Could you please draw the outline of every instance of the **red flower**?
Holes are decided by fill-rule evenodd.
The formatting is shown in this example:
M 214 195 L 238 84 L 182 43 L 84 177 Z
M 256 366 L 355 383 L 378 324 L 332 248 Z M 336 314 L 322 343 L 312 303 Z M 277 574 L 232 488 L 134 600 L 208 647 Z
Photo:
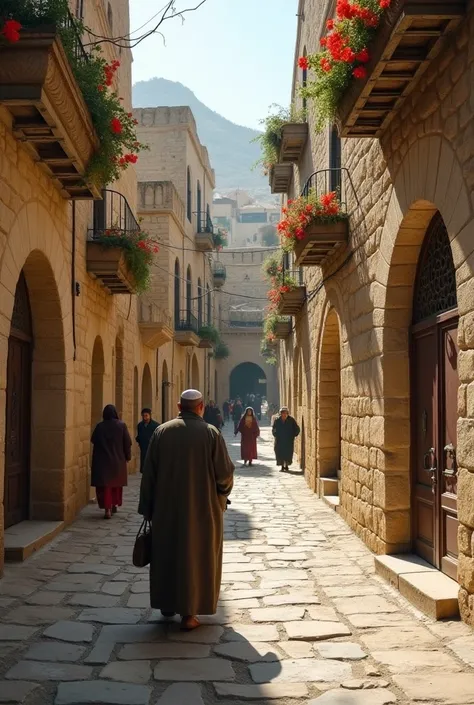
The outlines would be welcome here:
M 305 56 L 301 57 L 300 57 L 298 61 L 298 64 L 301 69 L 306 70 L 310 67 L 309 66 L 308 58 Z
M 19 30 L 23 27 L 17 20 L 10 19 L 5 21 L 3 28 L 0 32 L 0 34 L 3 34 L 6 40 L 10 42 L 17 42 L 20 38 Z
M 117 118 L 116 117 L 111 120 L 111 121 L 110 125 L 111 129 L 114 134 L 120 134 L 122 131 L 122 125 L 121 121 Z
M 328 19 L 326 25 L 328 30 L 330 30 L 330 31 L 334 29 L 334 20 L 332 19 Z
M 389 7 L 391 3 L 391 0 L 379 0 L 379 4 L 381 8 L 381 9 L 385 9 Z
M 336 193 L 334 192 L 330 192 L 325 194 L 324 194 L 320 197 L 320 201 L 323 206 L 326 207 L 333 203 L 335 201 L 336 197 Z
M 370 60 L 370 56 L 368 51 L 366 47 L 359 52 L 355 55 L 355 59 L 358 61 L 362 63 L 366 63 Z
M 330 72 L 332 68 L 332 67 L 331 63 L 329 59 L 325 57 L 323 57 L 320 62 L 320 66 L 323 71 L 326 72 Z
M 365 67 L 361 65 L 361 66 L 356 67 L 352 72 L 354 77 L 358 79 L 362 79 L 366 77 L 367 75 L 367 71 Z
M 138 120 L 136 119 L 134 119 L 133 122 L 134 125 L 138 125 Z
M 341 60 L 347 63 L 353 63 L 355 59 L 355 54 L 353 50 L 349 47 L 345 47 L 341 53 Z
M 324 47 L 326 47 L 328 42 L 328 38 L 326 37 L 322 37 L 320 40 L 320 45 Z
M 337 60 L 341 60 L 341 54 L 344 48 L 345 44 L 343 38 L 339 33 L 335 31 L 327 37 L 327 46 L 330 53 L 333 59 Z
M 103 92 L 105 90 L 105 86 L 103 85 L 98 85 L 98 90 L 99 92 Z
M 156 253 L 160 252 L 159 251 L 159 247 L 158 246 L 154 246 L 153 248 L 153 252 Z

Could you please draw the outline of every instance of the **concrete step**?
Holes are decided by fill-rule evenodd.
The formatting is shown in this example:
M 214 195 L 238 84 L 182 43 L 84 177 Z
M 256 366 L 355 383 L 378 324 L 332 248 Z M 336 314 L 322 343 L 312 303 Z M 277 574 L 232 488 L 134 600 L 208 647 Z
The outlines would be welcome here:
M 43 521 L 30 520 L 24 521 L 5 530 L 4 538 L 5 550 L 5 561 L 14 562 L 22 562 L 50 541 L 61 532 L 65 524 L 63 521 Z
M 337 477 L 320 477 L 319 482 L 320 496 L 339 496 L 339 482 Z
M 340 498 L 337 496 L 322 496 L 321 498 L 325 504 L 326 504 L 332 509 L 337 512 L 338 512 L 340 503 Z
M 411 554 L 388 556 L 374 556 L 376 573 L 385 579 L 416 607 L 421 611 L 436 620 L 458 617 L 459 613 L 458 593 L 460 585 L 418 556 Z

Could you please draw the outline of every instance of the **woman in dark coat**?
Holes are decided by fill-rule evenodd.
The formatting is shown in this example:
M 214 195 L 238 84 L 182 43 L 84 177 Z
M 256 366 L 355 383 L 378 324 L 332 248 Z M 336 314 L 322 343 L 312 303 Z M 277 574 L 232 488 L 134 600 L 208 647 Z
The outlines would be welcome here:
M 294 440 L 300 434 L 300 429 L 294 418 L 290 416 L 287 407 L 282 407 L 278 416 L 275 420 L 272 427 L 272 433 L 275 439 L 274 445 L 277 465 L 281 466 L 281 471 L 287 471 L 293 460 L 294 448 Z
M 253 460 L 257 459 L 257 439 L 260 435 L 260 431 L 254 411 L 252 407 L 247 407 L 244 414 L 241 419 L 235 435 L 240 432 L 241 434 L 241 457 L 245 466 L 248 462 L 251 466 Z
M 122 505 L 122 490 L 128 481 L 127 462 L 131 460 L 131 452 L 132 442 L 126 424 L 120 420 L 115 406 L 107 405 L 103 411 L 103 421 L 97 424 L 91 438 L 93 448 L 91 474 L 91 485 L 95 487 L 99 507 L 105 510 L 104 518 L 110 519 L 112 514 L 117 511 L 117 507 Z

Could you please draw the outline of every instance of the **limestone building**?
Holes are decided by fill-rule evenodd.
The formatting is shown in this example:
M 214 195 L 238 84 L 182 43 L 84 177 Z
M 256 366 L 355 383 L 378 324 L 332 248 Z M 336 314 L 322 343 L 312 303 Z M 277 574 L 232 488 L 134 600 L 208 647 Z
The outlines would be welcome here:
M 240 396 L 243 400 L 248 393 L 259 394 L 266 397 L 271 404 L 279 404 L 277 372 L 275 366 L 268 364 L 260 354 L 260 350 L 265 312 L 268 303 L 267 292 L 269 287 L 262 274 L 262 266 L 264 259 L 274 250 L 267 248 L 225 248 L 219 255 L 219 262 L 226 267 L 226 281 L 224 290 L 219 294 L 219 324 L 223 341 L 229 348 L 229 357 L 217 362 L 218 378 L 217 399 L 220 405 L 226 399 Z
M 16 73 L 0 71 L 1 92 L 0 107 L 0 572 L 3 564 L 5 526 L 7 551 L 17 558 L 24 554 L 24 535 L 33 547 L 74 518 L 90 497 L 90 435 L 106 403 L 114 403 L 130 428 L 136 424 L 141 403 L 150 401 L 156 353 L 142 341 L 137 296 L 119 261 L 106 264 L 91 239 L 110 225 L 107 207 L 114 208 L 113 227 L 137 228 L 136 211 L 137 183 L 132 166 L 104 193 L 88 193 L 82 181 L 85 158 L 97 146 L 90 115 L 65 54 L 54 32 L 43 41 L 40 57 L 32 36 L 25 32 L 14 46 L 1 45 L 1 67 L 15 66 Z M 128 0 L 111 0 L 107 3 L 86 0 L 73 6 L 97 36 L 126 36 L 129 31 Z M 107 62 L 121 61 L 113 86 L 131 110 L 131 51 L 104 43 Z M 25 85 L 35 88 L 35 98 L 32 102 Z M 86 58 L 77 37 L 77 55 Z M 7 83 L 15 75 L 14 86 Z M 39 533 L 34 542 L 35 525 Z
M 291 170 L 280 153 L 283 177 L 275 190 L 283 193 L 283 201 L 299 195 L 307 181 L 322 192 L 335 188 L 346 202 L 350 217 L 346 242 L 332 253 L 320 246 L 319 264 L 310 264 L 304 255 L 288 265 L 301 264 L 301 297 L 294 321 L 295 329 L 280 345 L 280 395 L 291 400 L 292 411 L 304 428 L 298 448 L 309 486 L 328 500 L 376 554 L 416 554 L 415 568 L 404 560 L 397 569 L 389 559 L 379 559 L 377 568 L 421 607 L 439 616 L 457 608 L 457 596 L 462 617 L 474 625 L 474 202 L 473 191 L 474 135 L 473 131 L 474 5 L 472 1 L 411 4 L 394 0 L 377 30 L 365 79 L 353 82 L 339 105 L 338 127 L 315 134 L 313 104 L 308 100 L 308 131 L 299 153 L 288 154 Z M 298 85 L 312 79 L 311 72 L 298 67 L 298 58 L 317 52 L 328 20 L 334 16 L 336 3 L 328 0 L 300 0 L 292 99 L 301 107 Z M 447 599 L 442 604 L 432 596 L 436 590 Z
M 159 244 L 160 251 L 155 260 L 151 289 L 142 299 L 143 329 L 148 328 L 149 344 L 156 349 L 154 387 L 154 398 L 160 398 L 158 418 L 166 420 L 175 413 L 177 400 L 183 388 L 191 387 L 200 389 L 208 400 L 216 394 L 216 370 L 211 346 L 199 338 L 198 333 L 203 326 L 214 326 L 217 320 L 215 287 L 223 283 L 222 278 L 216 275 L 212 254 L 215 247 L 211 208 L 215 178 L 207 150 L 199 141 L 194 117 L 189 107 L 140 108 L 133 111 L 138 123 L 138 138 L 150 147 L 138 164 L 138 210 L 144 227 Z

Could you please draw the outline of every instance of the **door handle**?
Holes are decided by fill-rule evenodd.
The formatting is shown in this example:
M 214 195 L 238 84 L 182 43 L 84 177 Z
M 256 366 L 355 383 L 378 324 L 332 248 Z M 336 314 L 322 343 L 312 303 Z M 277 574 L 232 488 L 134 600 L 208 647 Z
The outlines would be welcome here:
M 456 463 L 456 450 L 453 444 L 449 443 L 444 447 L 444 451 L 446 455 L 446 457 L 451 459 L 452 463 L 452 468 L 447 468 L 443 471 L 443 475 L 447 477 L 451 477 L 455 476 L 457 472 Z
M 436 494 L 437 478 L 437 468 L 434 463 L 435 459 L 435 448 L 432 446 L 424 456 L 423 468 L 426 472 L 430 473 L 431 479 L 432 494 Z

